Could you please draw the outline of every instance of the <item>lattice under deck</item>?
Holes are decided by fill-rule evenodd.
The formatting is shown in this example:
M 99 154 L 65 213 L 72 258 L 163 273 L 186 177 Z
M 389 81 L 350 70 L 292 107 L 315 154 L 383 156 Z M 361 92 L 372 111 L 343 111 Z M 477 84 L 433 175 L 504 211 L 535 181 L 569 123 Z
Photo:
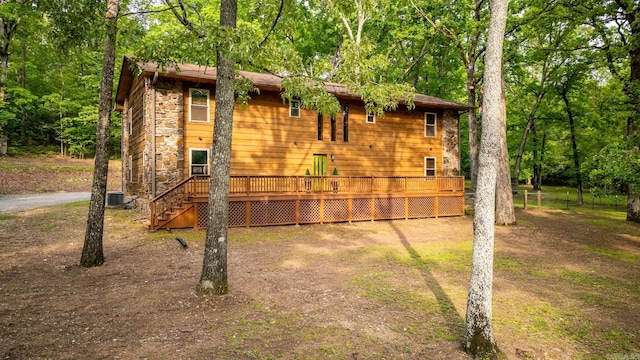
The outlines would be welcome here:
M 409 203 L 408 208 L 409 213 L 408 218 L 417 218 L 436 217 L 436 197 L 417 197 L 415 198 L 408 198 Z

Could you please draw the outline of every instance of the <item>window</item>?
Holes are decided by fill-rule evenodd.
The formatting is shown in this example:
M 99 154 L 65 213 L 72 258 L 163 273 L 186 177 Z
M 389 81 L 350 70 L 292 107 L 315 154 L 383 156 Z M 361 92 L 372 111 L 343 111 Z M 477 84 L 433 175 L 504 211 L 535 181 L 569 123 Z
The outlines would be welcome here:
M 343 109 L 343 140 L 344 142 L 348 142 L 348 121 L 349 109 L 348 105 L 345 105 Z
M 424 160 L 425 176 L 436 176 L 436 158 L 434 157 L 425 157 Z
M 207 175 L 208 173 L 209 155 L 208 157 L 209 152 L 208 149 L 190 149 L 190 175 Z
M 320 113 L 318 113 L 317 122 L 317 140 L 323 140 L 323 115 Z
M 290 117 L 300 117 L 300 102 L 297 100 L 291 100 L 290 103 Z
M 147 156 L 146 152 L 143 152 L 143 172 L 142 170 L 143 176 L 143 182 L 146 183 L 147 181 Z
M 128 158 L 127 175 L 127 179 L 129 182 L 133 182 L 133 170 L 132 165 L 133 167 L 132 155 L 129 155 Z
M 336 123 L 336 119 L 334 114 L 332 117 L 331 115 L 330 125 L 331 137 L 331 141 L 336 141 L 337 137 Z
M 435 113 L 425 113 L 425 137 L 436 137 L 436 130 L 437 118 Z
M 128 113 L 128 120 L 127 118 L 129 130 L 129 135 L 133 134 L 132 133 L 132 129 L 133 123 L 132 116 L 133 112 L 131 111 L 134 110 L 130 107 L 129 106 Z
M 201 89 L 190 89 L 190 121 L 197 122 L 209 122 L 209 91 Z
M 367 114 L 366 121 L 366 123 L 371 124 L 375 123 L 375 114 L 373 113 L 369 114 Z

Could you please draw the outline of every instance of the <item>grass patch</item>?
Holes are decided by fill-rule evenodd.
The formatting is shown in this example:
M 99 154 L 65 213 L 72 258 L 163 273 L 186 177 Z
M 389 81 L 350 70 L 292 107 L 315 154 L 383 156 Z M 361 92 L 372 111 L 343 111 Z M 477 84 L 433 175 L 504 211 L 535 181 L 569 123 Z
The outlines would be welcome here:
M 10 220 L 15 218 L 15 216 L 14 215 L 0 214 L 0 220 Z
M 410 308 L 415 310 L 426 311 L 430 313 L 434 312 L 437 307 L 435 300 L 428 295 L 424 290 L 415 289 L 396 286 L 385 279 L 393 279 L 394 274 L 390 272 L 369 272 L 356 277 L 352 283 L 357 286 L 362 295 L 374 301 L 403 308 Z
M 584 249 L 592 253 L 606 257 L 615 260 L 620 260 L 629 263 L 636 264 L 640 262 L 640 256 L 631 253 L 627 251 L 605 247 L 594 246 L 590 245 L 583 245 Z

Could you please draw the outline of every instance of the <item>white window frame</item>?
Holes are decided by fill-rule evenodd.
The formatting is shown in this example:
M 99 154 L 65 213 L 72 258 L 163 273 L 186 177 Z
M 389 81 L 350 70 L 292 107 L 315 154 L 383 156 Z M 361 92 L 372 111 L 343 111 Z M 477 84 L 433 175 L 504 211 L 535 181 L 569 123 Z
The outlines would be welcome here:
M 133 159 L 132 155 L 129 155 L 128 158 L 128 167 L 127 171 L 128 179 L 129 182 L 133 182 L 133 171 L 132 169 Z
M 426 137 L 433 138 L 437 137 L 437 114 L 432 112 L 425 112 L 424 121 L 424 136 Z M 428 116 L 429 115 L 433 115 L 434 121 L 433 125 L 429 125 L 427 120 Z M 427 129 L 430 127 L 433 127 L 433 135 L 428 135 Z
M 133 110 L 131 106 L 129 104 L 128 114 L 128 118 L 127 120 L 129 129 L 128 130 L 129 135 L 132 135 L 133 122 L 132 117 L 133 119 Z
M 206 148 L 189 148 L 189 176 L 198 175 L 209 175 L 210 171 L 211 156 L 210 149 Z M 207 154 L 207 162 L 205 165 L 203 174 L 197 173 L 199 174 L 193 174 L 192 170 L 193 168 L 193 151 L 205 151 Z M 199 165 L 201 164 L 197 164 L 195 165 Z
M 376 123 L 376 118 L 375 113 L 370 113 L 372 114 L 367 113 L 365 122 L 368 124 L 372 124 Z M 370 120 L 371 118 L 371 122 Z
M 424 176 L 437 176 L 437 158 L 432 156 L 425 156 L 424 159 Z M 432 159 L 434 163 L 434 164 L 433 168 L 429 168 L 427 167 L 427 163 L 428 159 Z M 429 175 L 427 174 L 428 170 L 432 170 L 433 171 L 433 175 Z
M 143 165 L 142 169 L 143 177 L 143 183 L 146 183 L 147 181 L 147 153 L 145 152 L 143 152 Z
M 289 117 L 298 118 L 300 118 L 300 100 L 299 100 L 294 99 L 289 102 L 290 106 L 289 107 Z M 294 104 L 296 104 L 296 107 L 294 107 Z M 297 114 L 294 114 L 294 112 L 297 112 Z
M 189 88 L 189 122 L 204 123 L 209 123 L 210 121 L 210 91 L 206 89 L 194 88 Z M 193 99 L 192 94 L 193 90 L 197 91 L 201 91 L 205 93 L 206 93 L 207 97 L 206 112 L 206 121 L 197 119 L 192 119 L 193 110 L 192 112 L 192 110 L 193 106 L 202 107 L 202 105 L 197 105 L 199 104 L 194 105 L 192 99 Z

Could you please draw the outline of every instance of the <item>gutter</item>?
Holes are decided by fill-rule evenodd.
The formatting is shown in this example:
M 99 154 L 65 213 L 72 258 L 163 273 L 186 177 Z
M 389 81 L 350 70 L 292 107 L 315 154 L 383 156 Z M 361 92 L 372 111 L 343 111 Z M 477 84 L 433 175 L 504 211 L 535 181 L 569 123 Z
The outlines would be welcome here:
M 152 198 L 156 198 L 156 87 L 155 87 L 158 77 L 158 73 L 157 70 L 154 74 L 152 82 L 152 127 L 152 136 L 151 143 L 152 155 L 152 159 L 151 166 L 152 164 L 151 188 Z

